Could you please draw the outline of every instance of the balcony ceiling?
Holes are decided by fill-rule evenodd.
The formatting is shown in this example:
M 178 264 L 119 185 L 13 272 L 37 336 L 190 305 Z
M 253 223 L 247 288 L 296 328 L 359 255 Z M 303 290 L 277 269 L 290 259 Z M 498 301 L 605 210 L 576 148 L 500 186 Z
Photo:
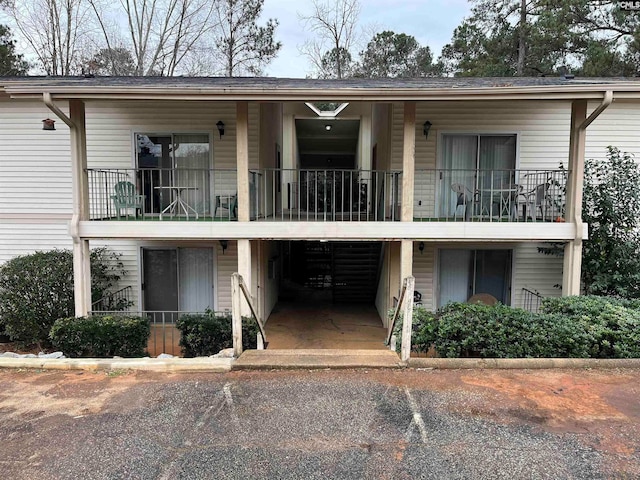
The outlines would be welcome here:
M 298 147 L 300 154 L 322 153 L 340 153 L 355 154 L 357 147 L 359 136 L 359 120 L 328 119 L 324 118 L 320 119 L 296 119 L 296 132 L 298 143 Z M 327 125 L 331 126 L 330 130 L 325 129 Z

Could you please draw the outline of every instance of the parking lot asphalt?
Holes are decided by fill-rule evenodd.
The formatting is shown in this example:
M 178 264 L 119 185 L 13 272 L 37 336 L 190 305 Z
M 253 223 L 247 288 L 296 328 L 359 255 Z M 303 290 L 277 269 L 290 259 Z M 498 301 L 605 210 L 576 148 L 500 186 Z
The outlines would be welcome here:
M 0 370 L 0 479 L 202 479 L 271 478 L 286 479 L 387 479 L 424 478 L 453 479 L 640 478 L 640 370 L 589 371 L 585 370 L 406 370 L 381 370 L 232 372 L 227 374 L 169 374 L 115 371 L 104 373 Z

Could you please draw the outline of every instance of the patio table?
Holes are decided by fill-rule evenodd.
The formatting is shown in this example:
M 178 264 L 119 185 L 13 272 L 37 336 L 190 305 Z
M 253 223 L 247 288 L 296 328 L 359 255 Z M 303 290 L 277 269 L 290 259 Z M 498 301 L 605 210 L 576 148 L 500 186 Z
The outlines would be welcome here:
M 174 186 L 156 186 L 155 189 L 160 190 L 167 190 L 172 193 L 173 191 L 174 199 L 160 214 L 160 220 L 162 220 L 162 216 L 167 212 L 175 214 L 177 210 L 182 209 L 187 218 L 189 218 L 189 211 L 194 212 L 196 221 L 198 218 L 198 212 L 182 198 L 182 192 L 187 191 L 196 191 L 200 188 L 196 187 Z

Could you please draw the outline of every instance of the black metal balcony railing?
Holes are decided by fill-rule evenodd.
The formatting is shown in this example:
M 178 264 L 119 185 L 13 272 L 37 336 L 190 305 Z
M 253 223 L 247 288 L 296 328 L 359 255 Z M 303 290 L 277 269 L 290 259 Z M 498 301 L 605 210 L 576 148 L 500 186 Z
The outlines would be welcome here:
M 282 221 L 396 221 L 400 219 L 401 179 L 401 171 L 344 170 L 309 169 L 264 169 L 251 172 L 251 205 L 252 219 Z
M 506 170 L 458 169 L 432 169 L 428 170 L 417 170 L 415 174 L 415 190 L 414 221 L 531 222 L 564 222 L 568 170 L 533 170 L 511 169 Z
M 139 169 L 88 169 L 90 220 L 135 220 L 139 221 L 154 220 L 187 220 L 194 221 L 203 220 L 224 221 L 235 220 L 237 212 L 237 170 L 199 169 L 137 168 Z
M 563 222 L 565 214 L 567 170 L 536 170 L 431 169 L 415 171 L 414 196 L 414 221 L 526 222 Z M 266 221 L 400 221 L 402 171 L 292 169 L 262 169 L 249 171 L 250 220 Z M 88 169 L 90 220 L 149 220 L 228 221 L 237 219 L 237 171 L 216 169 L 180 169 L 141 168 L 137 169 Z

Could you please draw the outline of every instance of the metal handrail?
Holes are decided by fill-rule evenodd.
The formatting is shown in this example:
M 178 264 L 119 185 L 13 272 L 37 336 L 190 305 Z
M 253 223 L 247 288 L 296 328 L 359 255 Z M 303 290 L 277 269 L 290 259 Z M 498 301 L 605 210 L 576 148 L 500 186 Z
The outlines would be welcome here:
M 132 304 L 131 295 L 132 297 L 133 290 L 131 286 L 126 286 L 116 291 L 104 296 L 98 300 L 92 303 L 91 308 L 92 311 L 107 311 L 102 309 L 105 303 L 110 307 L 112 306 L 111 300 L 116 298 L 116 301 L 121 299 L 126 302 L 125 308 L 128 309 Z M 126 310 L 114 310 L 117 311 L 128 311 Z
M 240 290 L 243 294 L 243 295 L 258 326 L 263 342 L 264 348 L 267 349 L 268 342 L 266 337 L 266 333 L 264 329 L 264 325 L 259 317 L 255 308 L 253 304 L 252 297 L 248 291 L 246 285 L 242 276 L 238 274 L 239 276 L 239 284 Z
M 390 344 L 394 329 L 402 308 L 405 295 L 407 288 L 407 279 L 404 279 L 402 287 L 399 298 L 395 306 L 394 314 L 393 315 L 388 329 L 388 333 L 386 341 L 386 345 Z M 394 300 L 396 299 L 394 296 Z
M 522 288 L 523 294 L 523 308 L 531 312 L 536 313 L 539 311 L 540 305 L 544 297 L 538 292 L 524 287 Z

